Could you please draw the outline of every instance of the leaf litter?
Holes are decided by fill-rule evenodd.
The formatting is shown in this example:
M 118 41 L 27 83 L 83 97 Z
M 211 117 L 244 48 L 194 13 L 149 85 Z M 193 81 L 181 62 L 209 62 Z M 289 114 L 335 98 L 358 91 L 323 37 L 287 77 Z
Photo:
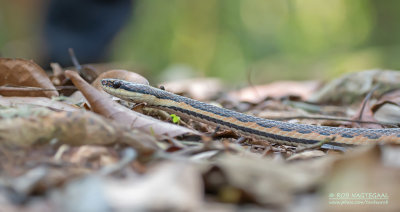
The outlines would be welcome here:
M 139 75 L 125 70 L 113 69 L 100 75 L 91 85 L 82 78 L 76 71 L 66 71 L 55 63 L 51 80 L 42 69 L 31 61 L 2 58 L 0 62 L 0 72 L 3 77 L 0 81 L 0 86 L 27 86 L 50 89 L 68 84 L 70 79 L 82 97 L 72 100 L 70 94 L 62 98 L 50 98 L 59 94 L 54 91 L 1 93 L 0 101 L 0 202 L 4 211 L 239 211 L 274 210 L 282 211 L 394 211 L 399 210 L 400 152 L 397 145 L 367 146 L 339 150 L 327 149 L 316 146 L 301 149 L 290 146 L 250 140 L 242 137 L 234 132 L 225 132 L 204 124 L 141 106 L 135 106 L 112 97 L 99 90 L 98 81 L 103 78 L 118 78 L 148 84 L 147 80 Z M 175 86 L 179 93 L 200 98 L 204 101 L 258 116 L 276 119 L 283 118 L 288 122 L 336 126 L 358 127 L 365 119 L 376 124 L 367 126 L 372 128 L 387 127 L 381 123 L 399 123 L 397 117 L 399 92 L 386 92 L 397 89 L 399 80 L 395 71 L 365 71 L 339 78 L 316 92 L 319 82 L 290 82 L 290 89 L 280 89 L 288 86 L 288 82 L 276 82 L 268 85 L 252 86 L 226 95 L 220 83 L 209 93 L 210 83 L 218 83 L 213 79 L 199 79 L 182 81 L 182 87 L 177 80 L 172 84 L 164 83 L 166 88 Z M 371 94 L 371 98 L 362 100 L 380 79 L 384 85 Z M 17 72 L 22 74 L 28 81 L 15 81 Z M 197 92 L 188 83 L 196 82 L 201 89 Z M 356 87 L 364 81 L 369 83 L 361 87 Z M 61 89 L 60 93 L 69 94 Z M 271 94 L 271 90 L 279 91 Z M 152 117 L 138 112 L 144 112 Z

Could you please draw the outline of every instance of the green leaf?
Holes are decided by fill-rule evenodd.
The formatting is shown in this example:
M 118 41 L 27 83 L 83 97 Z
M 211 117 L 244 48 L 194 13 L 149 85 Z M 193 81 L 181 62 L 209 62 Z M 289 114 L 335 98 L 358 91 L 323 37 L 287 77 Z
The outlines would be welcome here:
M 180 117 L 175 114 L 171 114 L 170 117 L 171 115 L 172 121 L 173 123 L 178 124 L 179 124 L 180 120 Z

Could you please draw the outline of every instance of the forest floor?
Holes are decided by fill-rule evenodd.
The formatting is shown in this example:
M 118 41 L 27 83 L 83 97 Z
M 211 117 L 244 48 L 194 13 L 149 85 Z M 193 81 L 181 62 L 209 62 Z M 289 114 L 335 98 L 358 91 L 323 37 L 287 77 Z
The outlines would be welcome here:
M 124 70 L 99 71 L 89 66 L 78 66 L 73 70 L 66 70 L 57 64 L 52 64 L 52 74 L 47 73 L 31 60 L 0 58 L 0 211 L 266 211 L 338 211 L 395 211 L 400 209 L 400 153 L 399 140 L 368 142 L 355 138 L 344 140 L 353 145 L 341 145 L 341 138 L 331 137 L 314 144 L 284 144 L 278 141 L 261 139 L 219 126 L 213 126 L 185 116 L 181 116 L 119 99 L 103 91 L 100 79 L 115 78 L 148 85 L 148 80 L 138 74 Z M 253 85 L 234 91 L 228 90 L 220 80 L 212 78 L 188 79 L 162 83 L 163 88 L 167 91 L 221 107 L 258 117 L 291 123 L 346 128 L 397 128 L 400 121 L 400 72 L 384 70 L 370 70 L 349 74 L 326 83 L 315 81 L 298 82 L 292 81 L 279 81 L 265 85 Z M 290 131 L 282 136 L 292 135 Z

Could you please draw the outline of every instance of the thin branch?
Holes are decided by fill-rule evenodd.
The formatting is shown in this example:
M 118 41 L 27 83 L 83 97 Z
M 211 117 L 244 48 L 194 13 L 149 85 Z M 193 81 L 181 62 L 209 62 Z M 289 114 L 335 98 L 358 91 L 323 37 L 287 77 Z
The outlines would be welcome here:
M 312 144 L 302 147 L 297 148 L 295 151 L 295 153 L 304 152 L 302 151 L 313 149 L 319 148 L 324 144 L 329 143 L 327 142 L 332 142 L 337 138 L 335 137 L 328 137 L 330 138 L 326 138 L 322 140 L 321 141 L 314 144 Z
M 71 60 L 74 65 L 74 66 L 81 75 L 82 73 L 82 67 L 79 62 L 77 58 L 73 49 L 74 48 L 69 48 L 68 50 Z
M 22 86 L 16 87 L 4 86 L 0 86 L 0 91 L 10 91 L 27 92 L 34 92 L 51 91 L 56 91 L 70 89 L 76 89 L 76 87 L 72 86 L 56 86 L 56 89 L 43 88 L 37 87 Z
M 380 84 L 378 84 L 374 86 L 368 93 L 364 99 L 362 103 L 362 106 L 359 114 L 358 121 L 361 121 L 362 120 L 362 116 L 363 116 L 366 105 L 374 92 L 378 89 L 379 85 Z

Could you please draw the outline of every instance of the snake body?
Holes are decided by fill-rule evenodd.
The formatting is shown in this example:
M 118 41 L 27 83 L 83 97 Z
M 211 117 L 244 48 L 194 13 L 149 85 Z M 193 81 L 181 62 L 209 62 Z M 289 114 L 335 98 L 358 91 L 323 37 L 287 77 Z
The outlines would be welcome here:
M 283 144 L 300 145 L 314 144 L 327 139 L 335 138 L 329 144 L 339 146 L 348 146 L 364 144 L 389 143 L 395 143 L 400 144 L 400 128 L 377 129 L 357 128 L 346 128 L 297 124 L 265 119 L 218 107 L 192 99 L 174 94 L 163 90 L 146 85 L 115 79 L 102 79 L 102 87 L 107 93 L 125 100 L 137 103 L 145 102 L 148 106 L 158 108 L 181 116 L 186 117 L 219 127 L 236 131 L 245 136 L 274 142 Z

